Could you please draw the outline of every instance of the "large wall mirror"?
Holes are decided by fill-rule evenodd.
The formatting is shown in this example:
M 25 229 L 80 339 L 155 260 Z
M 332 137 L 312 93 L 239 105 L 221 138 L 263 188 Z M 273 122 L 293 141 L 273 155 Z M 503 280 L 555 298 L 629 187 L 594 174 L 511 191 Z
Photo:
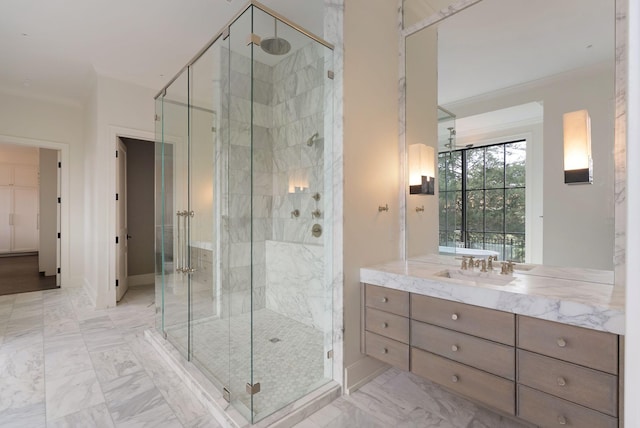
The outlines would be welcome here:
M 411 169 L 417 152 L 427 159 L 435 173 L 434 196 L 406 190 L 406 255 L 409 260 L 429 254 L 493 254 L 504 260 L 568 267 L 589 268 L 613 271 L 615 239 L 614 147 L 616 118 L 615 74 L 616 70 L 616 0 L 482 0 L 453 2 L 467 7 L 405 38 L 406 95 L 405 99 L 407 163 Z M 588 111 L 591 131 L 592 184 L 566 184 L 564 172 L 564 114 L 580 110 Z M 443 5 L 441 0 L 428 7 L 430 0 L 405 0 L 404 22 L 414 24 L 424 17 L 411 16 L 412 11 L 427 11 Z M 414 150 L 420 145 L 426 146 L 429 150 Z

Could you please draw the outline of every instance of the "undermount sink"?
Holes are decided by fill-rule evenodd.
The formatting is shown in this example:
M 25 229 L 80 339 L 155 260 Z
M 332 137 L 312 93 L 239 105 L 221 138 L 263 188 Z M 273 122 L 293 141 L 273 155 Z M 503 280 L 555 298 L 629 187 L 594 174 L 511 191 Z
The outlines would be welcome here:
M 436 276 L 480 283 L 503 286 L 507 285 L 515 279 L 512 275 L 502 275 L 497 272 L 482 272 L 478 270 L 447 269 L 437 273 Z

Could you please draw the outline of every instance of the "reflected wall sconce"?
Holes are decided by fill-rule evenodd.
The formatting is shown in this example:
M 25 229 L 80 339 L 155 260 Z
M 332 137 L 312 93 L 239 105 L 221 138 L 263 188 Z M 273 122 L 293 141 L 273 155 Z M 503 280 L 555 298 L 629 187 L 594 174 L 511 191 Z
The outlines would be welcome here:
M 591 184 L 593 180 L 592 173 L 591 142 L 591 135 L 590 118 L 587 110 L 580 110 L 563 114 L 564 146 L 564 175 L 566 184 Z
M 409 174 L 409 194 L 421 194 L 434 195 L 435 182 L 434 163 L 434 148 L 423 144 L 413 144 L 409 146 L 408 154 Z

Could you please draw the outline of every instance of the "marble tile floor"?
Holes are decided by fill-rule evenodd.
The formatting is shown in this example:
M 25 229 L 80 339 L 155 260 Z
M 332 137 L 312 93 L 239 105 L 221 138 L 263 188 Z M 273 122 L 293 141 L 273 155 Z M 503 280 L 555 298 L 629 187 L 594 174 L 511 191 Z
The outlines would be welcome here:
M 142 332 L 154 325 L 154 288 L 150 286 L 131 287 L 117 308 L 96 311 L 92 308 L 88 297 L 82 289 L 59 289 L 0 296 L 0 427 L 150 427 L 219 428 L 218 422 L 151 348 Z M 480 408 L 408 373 L 390 369 L 351 395 L 340 398 L 299 423 L 297 428 L 344 427 L 524 428 L 523 426 Z

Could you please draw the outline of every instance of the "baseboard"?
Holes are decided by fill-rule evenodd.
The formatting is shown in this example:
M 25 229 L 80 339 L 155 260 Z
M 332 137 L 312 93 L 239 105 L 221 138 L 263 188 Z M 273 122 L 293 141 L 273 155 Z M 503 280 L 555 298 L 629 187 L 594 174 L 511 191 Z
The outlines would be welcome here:
M 127 286 L 136 286 L 152 284 L 155 282 L 155 273 L 149 273 L 147 274 L 133 275 L 127 277 Z
M 389 369 L 390 366 L 380 361 L 370 357 L 366 356 L 345 368 L 345 394 L 351 394 L 367 383 L 384 372 Z

